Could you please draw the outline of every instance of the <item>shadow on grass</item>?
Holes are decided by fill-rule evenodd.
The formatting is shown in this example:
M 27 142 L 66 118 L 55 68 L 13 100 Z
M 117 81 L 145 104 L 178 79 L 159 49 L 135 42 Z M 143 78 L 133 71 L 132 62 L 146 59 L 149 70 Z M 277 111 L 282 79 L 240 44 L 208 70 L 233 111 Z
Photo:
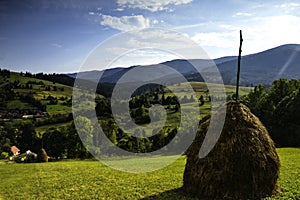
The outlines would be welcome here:
M 196 197 L 188 194 L 182 191 L 182 188 L 178 188 L 170 190 L 151 196 L 140 199 L 141 200 L 198 200 L 200 199 Z M 276 196 L 285 190 L 281 190 L 281 192 L 274 194 L 272 197 L 268 197 L 265 199 L 273 198 L 271 199 L 276 198 L 277 200 L 278 196 Z M 261 199 L 264 200 L 265 198 Z M 282 189 L 281 187 L 280 189 Z M 206 198 L 205 200 L 207 200 Z
M 175 189 L 169 190 L 158 194 L 156 195 L 151 196 L 140 199 L 142 200 L 194 200 L 198 199 L 187 194 L 182 191 L 182 188 L 177 188 Z

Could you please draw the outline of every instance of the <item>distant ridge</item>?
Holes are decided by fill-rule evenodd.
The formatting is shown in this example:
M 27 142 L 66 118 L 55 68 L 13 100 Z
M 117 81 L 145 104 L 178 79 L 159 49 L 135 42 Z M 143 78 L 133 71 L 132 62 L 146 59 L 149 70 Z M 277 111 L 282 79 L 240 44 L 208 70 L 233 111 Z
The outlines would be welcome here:
M 279 78 L 285 78 L 289 79 L 293 78 L 300 79 L 300 44 L 286 44 L 267 50 L 258 53 L 242 56 L 241 67 L 241 85 L 248 86 L 246 85 L 270 84 L 275 80 Z M 173 68 L 185 76 L 188 81 L 200 81 L 204 79 L 197 73 L 191 64 L 199 66 L 203 68 L 211 66 L 211 61 L 199 59 L 185 60 L 181 59 L 177 59 L 157 64 L 142 66 L 133 66 L 126 68 L 115 68 L 102 71 L 89 71 L 80 73 L 80 77 L 87 80 L 99 82 L 99 75 L 103 73 L 100 82 L 112 83 L 116 83 L 120 78 L 124 74 L 130 70 L 136 68 L 151 72 L 151 76 L 148 74 L 142 75 L 129 80 L 124 79 L 123 82 L 146 82 L 150 80 L 159 79 L 163 80 L 172 79 L 176 81 L 177 75 L 168 70 L 166 66 Z M 228 56 L 219 58 L 213 60 L 218 68 L 225 84 L 235 84 L 237 60 L 237 56 Z M 77 74 L 73 73 L 68 75 L 75 78 Z

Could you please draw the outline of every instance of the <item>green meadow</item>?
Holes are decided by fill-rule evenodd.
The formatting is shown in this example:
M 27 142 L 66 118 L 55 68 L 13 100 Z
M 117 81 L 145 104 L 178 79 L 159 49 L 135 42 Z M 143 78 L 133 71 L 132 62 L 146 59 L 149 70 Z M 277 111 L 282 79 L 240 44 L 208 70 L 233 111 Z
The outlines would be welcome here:
M 44 163 L 22 164 L 10 163 L 6 161 L 0 161 L 0 199 L 6 200 L 7 199 L 132 199 L 167 199 L 171 200 L 176 199 L 182 199 L 191 200 L 195 198 L 182 193 L 178 190 L 182 185 L 182 180 L 186 159 L 183 155 L 180 158 L 170 165 L 162 169 L 153 172 L 143 173 L 129 173 L 115 170 L 95 160 L 70 160 Z M 300 148 L 283 148 L 277 150 L 280 157 L 281 163 L 280 177 L 278 182 L 283 192 L 267 199 L 300 199 Z M 155 157 L 153 162 L 164 162 L 165 157 Z M 132 164 L 138 166 L 140 162 L 138 159 L 132 159 Z

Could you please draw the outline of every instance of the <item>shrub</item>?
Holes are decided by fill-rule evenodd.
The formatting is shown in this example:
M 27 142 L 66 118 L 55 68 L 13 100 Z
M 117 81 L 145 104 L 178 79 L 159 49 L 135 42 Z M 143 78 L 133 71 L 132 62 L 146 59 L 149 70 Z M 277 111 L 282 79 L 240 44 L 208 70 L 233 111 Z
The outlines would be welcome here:
M 2 152 L 0 156 L 0 159 L 8 159 L 9 157 L 9 153 L 5 152 Z

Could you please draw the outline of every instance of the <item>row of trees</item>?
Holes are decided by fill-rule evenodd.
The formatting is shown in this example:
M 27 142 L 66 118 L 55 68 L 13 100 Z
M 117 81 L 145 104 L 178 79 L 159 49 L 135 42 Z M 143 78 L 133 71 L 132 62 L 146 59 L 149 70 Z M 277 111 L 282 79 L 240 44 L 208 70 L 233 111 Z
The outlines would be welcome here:
M 267 128 L 273 140 L 274 140 L 278 147 L 299 147 L 300 145 L 300 81 L 295 79 L 288 80 L 286 79 L 280 79 L 273 82 L 269 89 L 264 86 L 260 85 L 256 86 L 243 100 L 244 102 L 251 110 L 264 124 Z
M 94 126 L 88 118 L 79 116 L 75 119 L 77 127 L 73 122 L 65 127 L 48 129 L 43 135 L 39 135 L 36 133 L 34 124 L 28 121 L 17 124 L 6 123 L 4 126 L 0 127 L 0 154 L 5 155 L 10 155 L 10 147 L 14 145 L 21 149 L 21 154 L 29 150 L 35 152 L 39 152 L 41 148 L 45 149 L 48 155 L 54 158 L 90 158 L 91 156 L 88 150 L 89 150 L 97 154 L 103 151 L 113 154 L 116 152 L 110 151 L 111 146 L 114 145 L 126 150 L 134 153 L 147 152 L 152 152 L 161 148 L 168 144 L 177 134 L 177 128 L 164 128 L 161 131 L 153 130 L 156 134 L 150 137 L 146 137 L 147 135 L 143 129 L 136 129 L 134 133 L 140 135 L 140 137 L 135 137 L 125 132 L 117 126 L 117 124 L 112 120 L 100 120 L 101 127 L 106 136 L 111 141 L 107 144 L 104 143 L 103 137 L 105 137 L 100 130 L 97 129 L 98 126 Z M 77 131 L 81 134 L 79 135 Z
M 6 69 L 1 69 L 0 67 L 0 76 L 6 78 L 10 78 L 10 71 Z
M 90 157 L 90 155 L 82 143 L 77 133 L 74 123 L 62 128 L 53 128 L 48 130 L 41 136 L 36 133 L 34 124 L 30 120 L 25 122 L 21 122 L 18 124 L 6 123 L 4 126 L 0 127 L 0 154 L 5 155 L 10 155 L 10 147 L 14 145 L 18 147 L 21 151 L 22 154 L 28 150 L 35 152 L 39 152 L 41 148 L 44 148 L 48 154 L 52 157 L 85 158 Z

